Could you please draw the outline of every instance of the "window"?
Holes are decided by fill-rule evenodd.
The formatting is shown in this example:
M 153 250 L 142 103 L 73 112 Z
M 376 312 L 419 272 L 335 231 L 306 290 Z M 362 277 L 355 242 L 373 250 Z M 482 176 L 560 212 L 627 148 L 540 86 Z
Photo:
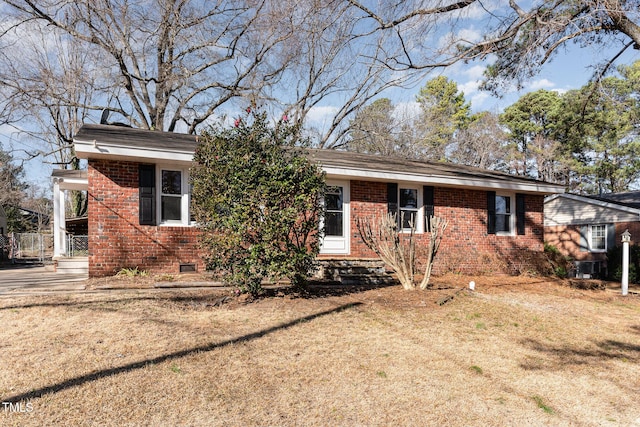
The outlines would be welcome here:
M 588 252 L 601 253 L 605 252 L 609 249 L 616 246 L 615 229 L 614 224 L 590 224 L 580 226 L 579 233 L 579 250 L 582 252 Z
M 350 254 L 350 219 L 349 215 L 350 195 L 350 185 L 349 181 L 328 181 L 324 199 L 323 198 L 324 210 L 324 215 L 320 221 L 320 228 L 324 231 L 320 244 L 320 253 L 325 254 Z
M 511 236 L 516 234 L 519 235 L 524 235 L 526 231 L 526 224 L 527 220 L 526 211 L 526 196 L 520 193 L 514 194 L 504 193 L 498 194 L 494 191 L 487 191 L 487 234 L 494 234 Z
M 508 196 L 496 195 L 495 201 L 496 215 L 496 232 L 500 232 L 511 233 L 511 197 Z
M 343 236 L 343 223 L 344 217 L 343 204 L 344 200 L 343 191 L 343 187 L 339 186 L 332 186 L 327 188 L 325 196 L 325 213 L 324 224 L 325 236 Z
M 387 196 L 388 212 L 396 215 L 399 225 L 403 231 L 410 231 L 412 222 L 416 232 L 421 233 L 425 230 L 429 230 L 429 217 L 434 214 L 433 197 L 433 187 L 429 186 L 421 187 L 395 183 L 387 183 Z M 423 224 L 426 219 L 427 224 Z M 402 219 L 402 224 L 399 223 Z M 423 202 L 425 205 L 423 209 Z
M 182 217 L 182 182 L 182 171 L 178 170 L 161 170 L 161 222 L 177 221 L 181 221 Z
M 607 248 L 607 229 L 606 225 L 592 225 L 590 231 L 590 246 L 592 251 L 601 251 L 605 252 Z
M 144 225 L 156 225 L 160 224 L 181 225 L 188 226 L 191 222 L 189 210 L 190 190 L 188 174 L 188 169 L 157 167 L 159 166 L 140 164 L 139 169 L 139 224 Z
M 402 222 L 402 230 L 410 230 L 412 223 L 415 230 L 417 230 L 418 226 L 418 190 L 414 188 L 399 188 L 399 217 Z

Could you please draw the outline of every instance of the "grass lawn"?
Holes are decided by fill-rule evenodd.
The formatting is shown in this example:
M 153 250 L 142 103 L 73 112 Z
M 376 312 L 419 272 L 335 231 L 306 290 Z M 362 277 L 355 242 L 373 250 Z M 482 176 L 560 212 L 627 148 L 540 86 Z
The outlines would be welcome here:
M 456 291 L 471 279 L 452 275 L 437 282 L 448 290 L 404 292 L 400 286 L 302 297 L 284 293 L 249 303 L 232 298 L 217 305 L 225 294 L 214 290 L 118 290 L 108 292 L 0 299 L 0 400 L 0 426 L 51 425 L 254 426 L 409 426 L 640 425 L 640 298 L 636 295 L 623 297 L 611 291 L 574 289 L 562 282 L 539 278 L 477 277 L 475 292 Z M 454 298 L 441 306 L 435 302 L 451 294 Z

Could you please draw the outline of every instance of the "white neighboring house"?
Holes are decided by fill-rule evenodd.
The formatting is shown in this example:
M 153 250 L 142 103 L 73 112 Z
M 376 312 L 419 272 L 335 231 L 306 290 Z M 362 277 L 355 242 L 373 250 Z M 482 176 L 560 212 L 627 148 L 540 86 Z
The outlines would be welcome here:
M 554 246 L 564 255 L 574 260 L 577 276 L 586 278 L 605 275 L 607 267 L 607 252 L 620 244 L 622 233 L 628 229 L 632 236 L 632 242 L 640 242 L 640 192 L 631 192 L 591 196 L 576 195 L 565 193 L 548 196 L 544 203 L 544 232 L 545 242 Z

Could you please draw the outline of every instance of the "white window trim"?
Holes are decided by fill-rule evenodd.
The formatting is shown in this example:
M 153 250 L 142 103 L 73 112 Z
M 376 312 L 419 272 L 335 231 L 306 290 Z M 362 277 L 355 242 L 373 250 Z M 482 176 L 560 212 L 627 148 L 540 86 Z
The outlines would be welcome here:
M 594 253 L 607 253 L 607 237 L 608 229 L 607 224 L 588 224 L 588 242 L 589 252 Z M 593 241 L 593 227 L 597 226 L 604 227 L 604 249 L 600 249 L 594 248 Z
M 423 197 L 423 187 L 412 183 L 398 182 L 397 199 L 397 209 L 398 221 L 400 221 L 401 210 L 400 199 L 401 190 L 404 189 L 416 190 L 417 194 L 417 209 L 415 229 L 415 234 L 420 234 L 424 233 L 424 210 L 425 212 Z M 410 233 L 411 230 L 408 228 L 402 228 L 400 233 Z
M 327 180 L 325 184 L 329 187 L 334 186 L 339 186 L 343 188 L 343 236 L 321 236 L 320 254 L 342 255 L 346 255 L 350 254 L 350 237 L 351 233 L 350 224 L 350 181 L 334 180 Z M 326 242 L 343 242 L 343 246 L 341 249 L 327 248 Z M 324 220 L 323 216 L 320 220 L 320 228 L 322 229 L 324 225 Z M 320 201 L 324 207 L 325 200 Z
M 156 164 L 156 187 L 157 191 L 156 204 L 157 223 L 161 226 L 189 226 L 193 225 L 190 220 L 190 182 L 189 169 L 168 164 Z M 173 171 L 181 171 L 181 220 L 170 220 L 162 221 L 162 170 Z
M 510 202 L 509 225 L 510 232 L 500 231 L 495 230 L 497 236 L 516 236 L 516 193 L 506 192 L 496 192 L 495 196 L 509 197 Z M 496 215 L 498 214 L 496 206 Z

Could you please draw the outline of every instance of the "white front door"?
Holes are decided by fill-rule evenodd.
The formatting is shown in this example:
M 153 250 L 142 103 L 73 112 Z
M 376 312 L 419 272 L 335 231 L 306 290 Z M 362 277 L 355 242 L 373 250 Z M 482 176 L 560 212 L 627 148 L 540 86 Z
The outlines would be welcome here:
M 349 181 L 327 181 L 328 186 L 324 201 L 325 207 L 325 216 L 320 224 L 324 229 L 324 235 L 321 241 L 320 254 L 349 254 L 349 233 L 350 227 L 349 204 L 350 200 Z

